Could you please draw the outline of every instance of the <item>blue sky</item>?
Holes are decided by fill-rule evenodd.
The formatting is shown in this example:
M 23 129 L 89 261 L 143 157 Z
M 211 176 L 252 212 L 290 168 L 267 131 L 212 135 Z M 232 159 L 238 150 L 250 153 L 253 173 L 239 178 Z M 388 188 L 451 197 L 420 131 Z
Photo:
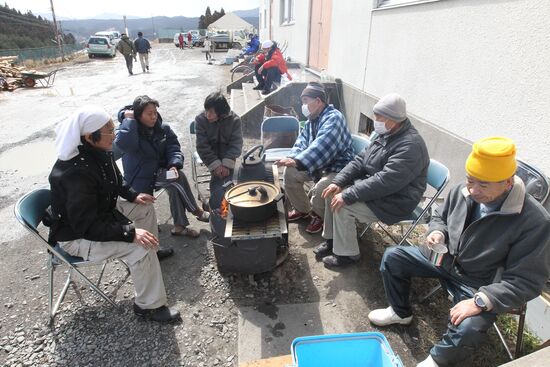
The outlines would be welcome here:
M 117 0 L 53 0 L 56 16 L 79 19 L 90 18 L 96 15 L 109 13 L 140 17 L 163 16 L 180 16 L 197 17 L 203 14 L 208 5 L 213 10 L 219 10 L 222 6 L 225 11 L 244 10 L 259 7 L 260 0 Z M 50 13 L 50 0 L 4 0 L 10 8 L 15 8 L 23 12 L 30 10 L 35 14 Z

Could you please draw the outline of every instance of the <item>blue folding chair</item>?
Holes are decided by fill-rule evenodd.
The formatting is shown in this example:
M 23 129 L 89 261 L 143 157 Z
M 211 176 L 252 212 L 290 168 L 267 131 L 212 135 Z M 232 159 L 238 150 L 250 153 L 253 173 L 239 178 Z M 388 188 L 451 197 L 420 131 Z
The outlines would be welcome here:
M 48 293 L 50 324 L 53 323 L 57 311 L 65 296 L 70 284 L 75 282 L 71 278 L 73 272 L 77 274 L 101 297 L 113 306 L 117 306 L 115 302 L 108 297 L 103 291 L 98 288 L 107 263 L 107 260 L 101 263 L 86 261 L 79 257 L 70 256 L 57 244 L 53 246 L 39 233 L 38 227 L 44 216 L 46 210 L 50 204 L 50 189 L 36 189 L 26 194 L 17 201 L 14 210 L 16 218 L 25 228 L 37 238 L 40 244 L 45 247 L 48 258 L 47 266 L 48 270 L 49 287 Z M 63 288 L 59 295 L 55 305 L 53 305 L 53 293 L 54 271 L 56 267 L 62 265 L 67 265 L 69 269 L 68 275 Z M 78 269 L 81 268 L 94 265 L 103 265 L 96 285 Z
M 411 217 L 395 224 L 403 226 L 403 225 L 410 224 L 409 228 L 399 242 L 384 226 L 380 226 L 392 240 L 400 245 L 404 244 L 405 242 L 409 245 L 412 245 L 407 239 L 418 224 L 429 222 L 431 215 L 428 213 L 449 182 L 450 176 L 449 169 L 441 163 L 434 159 L 430 159 L 427 176 L 427 184 L 436 191 L 433 196 L 429 197 L 427 204 L 424 207 L 420 202 L 411 214 Z M 370 226 L 367 226 L 361 234 L 360 237 L 364 235 Z
M 371 144 L 371 139 L 365 137 L 361 135 L 353 134 L 351 135 L 352 139 L 352 147 L 355 155 L 359 154 Z
M 295 141 L 299 133 L 299 122 L 294 116 L 276 116 L 267 118 L 262 122 L 261 129 L 261 143 L 265 148 L 266 162 L 273 162 L 288 156 Z M 267 135 L 269 135 L 272 141 L 268 141 Z

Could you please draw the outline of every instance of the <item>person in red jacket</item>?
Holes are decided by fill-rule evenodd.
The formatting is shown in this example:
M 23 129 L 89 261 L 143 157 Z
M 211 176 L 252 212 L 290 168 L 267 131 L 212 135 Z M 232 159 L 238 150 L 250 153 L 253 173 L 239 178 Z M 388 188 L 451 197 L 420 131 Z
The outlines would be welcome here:
M 262 42 L 262 53 L 256 57 L 254 62 L 255 66 L 255 72 L 258 84 L 254 89 L 261 90 L 263 95 L 270 94 L 273 82 L 277 82 L 280 83 L 282 74 L 286 74 L 288 79 L 292 81 L 292 78 L 288 71 L 286 63 L 282 54 L 278 47 L 277 43 L 270 40 Z
M 189 31 L 187 35 L 188 45 L 189 48 L 192 48 L 193 47 L 192 40 L 192 35 L 190 31 Z

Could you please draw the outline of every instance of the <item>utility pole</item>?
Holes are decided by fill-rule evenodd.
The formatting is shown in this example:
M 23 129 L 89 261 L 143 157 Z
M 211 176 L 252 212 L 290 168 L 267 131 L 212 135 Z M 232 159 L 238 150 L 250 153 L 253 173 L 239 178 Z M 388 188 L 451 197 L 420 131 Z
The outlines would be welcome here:
M 59 34 L 58 25 L 56 19 L 53 2 L 53 0 L 50 0 L 52 15 L 54 25 L 56 41 L 59 49 L 59 51 L 63 61 L 64 61 L 64 57 L 63 48 L 61 41 L 61 38 Z
M 123 18 L 125 30 L 125 34 L 129 37 L 127 25 L 127 19 L 125 15 L 124 14 Z

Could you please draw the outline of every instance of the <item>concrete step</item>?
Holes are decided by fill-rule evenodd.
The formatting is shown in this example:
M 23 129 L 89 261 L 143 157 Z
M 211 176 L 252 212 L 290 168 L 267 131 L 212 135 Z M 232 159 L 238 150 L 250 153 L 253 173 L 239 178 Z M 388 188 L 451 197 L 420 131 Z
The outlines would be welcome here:
M 246 112 L 244 97 L 244 94 L 242 89 L 232 89 L 231 91 L 230 100 L 230 104 L 231 110 L 240 116 Z
M 262 102 L 261 93 L 257 90 L 252 89 L 255 87 L 255 83 L 243 83 L 242 85 L 242 89 L 244 97 L 244 101 L 245 111 L 248 111 L 253 107 L 259 103 Z

